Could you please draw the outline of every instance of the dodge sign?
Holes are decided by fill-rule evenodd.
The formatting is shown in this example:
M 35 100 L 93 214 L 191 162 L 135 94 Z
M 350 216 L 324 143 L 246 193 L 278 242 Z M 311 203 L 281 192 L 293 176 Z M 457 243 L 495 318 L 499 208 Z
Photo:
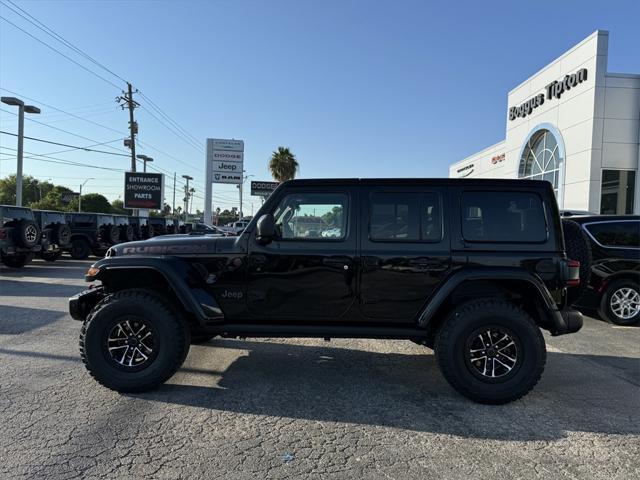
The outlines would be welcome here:
M 163 174 L 157 173 L 129 172 L 125 172 L 125 185 L 124 208 L 133 209 L 162 209 L 163 195 Z

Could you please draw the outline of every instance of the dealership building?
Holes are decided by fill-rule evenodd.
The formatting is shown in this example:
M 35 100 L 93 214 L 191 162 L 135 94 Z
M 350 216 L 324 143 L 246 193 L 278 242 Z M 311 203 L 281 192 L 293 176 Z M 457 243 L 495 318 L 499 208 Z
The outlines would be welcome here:
M 521 178 L 547 180 L 552 183 L 561 209 L 586 211 L 611 214 L 640 213 L 640 74 L 611 73 L 607 69 L 608 45 L 609 34 L 605 31 L 596 31 L 509 92 L 505 114 L 506 131 L 504 140 L 451 165 L 449 175 L 453 178 Z

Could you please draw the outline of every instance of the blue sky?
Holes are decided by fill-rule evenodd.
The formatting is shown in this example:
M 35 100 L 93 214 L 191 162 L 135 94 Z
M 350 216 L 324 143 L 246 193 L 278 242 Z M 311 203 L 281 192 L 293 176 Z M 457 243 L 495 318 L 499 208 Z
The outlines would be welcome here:
M 22 1 L 14 0 L 18 5 L 122 77 L 130 81 L 202 144 L 207 137 L 238 138 L 245 140 L 245 170 L 257 180 L 270 179 L 267 164 L 270 152 L 280 145 L 291 147 L 301 164 L 300 177 L 447 177 L 449 164 L 504 138 L 507 91 L 597 29 L 610 30 L 609 71 L 640 73 L 640 2 L 472 1 L 467 2 L 387 1 Z M 112 141 L 100 149 L 118 151 L 129 117 L 113 101 L 119 90 L 80 68 L 0 19 L 0 93 L 33 98 L 33 104 L 42 106 L 43 115 L 31 117 L 49 126 L 26 122 L 26 135 L 79 146 Z M 197 191 L 194 207 L 202 208 L 204 193 L 204 157 L 202 151 L 183 141 L 150 115 L 148 102 L 138 97 L 144 108 L 136 111 L 144 153 L 155 158 L 154 165 L 171 172 L 193 175 Z M 67 166 L 26 159 L 24 172 L 75 188 L 90 176 L 84 192 L 101 192 L 112 200 L 122 194 L 122 176 L 119 172 Z M 90 64 L 1 5 L 0 14 L 120 86 L 123 82 Z M 83 152 L 65 152 L 51 156 L 118 169 L 129 168 L 127 158 Z M 15 172 L 15 138 L 0 134 L 0 177 Z M 214 185 L 214 206 L 229 207 L 236 203 L 237 188 Z M 42 154 L 59 151 L 65 148 L 26 141 L 25 151 Z M 18 126 L 14 115 L 0 111 L 0 130 L 14 132 Z M 109 130 L 46 108 L 43 102 L 113 129 Z M 247 213 L 260 202 L 249 196 L 244 204 Z M 53 129 L 49 125 L 86 137 L 84 139 Z M 164 193 L 171 204 L 171 187 Z

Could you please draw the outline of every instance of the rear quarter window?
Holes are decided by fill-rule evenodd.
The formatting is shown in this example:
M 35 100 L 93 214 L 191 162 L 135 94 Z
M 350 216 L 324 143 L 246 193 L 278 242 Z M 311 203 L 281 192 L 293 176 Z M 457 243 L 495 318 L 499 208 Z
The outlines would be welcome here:
M 592 237 L 600 244 L 604 246 L 615 247 L 621 247 L 640 248 L 640 221 L 621 221 L 619 222 L 605 222 L 586 225 L 585 228 Z
M 529 243 L 540 243 L 546 241 L 548 236 L 543 204 L 541 198 L 536 193 L 516 192 L 503 192 L 475 191 L 463 193 L 461 201 L 461 215 L 462 233 L 465 240 L 471 242 Z

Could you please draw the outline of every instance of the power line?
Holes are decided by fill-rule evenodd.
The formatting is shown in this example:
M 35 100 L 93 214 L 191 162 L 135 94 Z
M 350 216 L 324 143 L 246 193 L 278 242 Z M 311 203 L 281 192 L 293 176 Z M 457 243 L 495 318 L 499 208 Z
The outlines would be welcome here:
M 111 85 L 119 90 L 122 88 L 119 86 L 78 62 L 58 50 L 46 42 L 33 35 L 27 31 L 17 25 L 4 17 L 0 15 L 0 18 L 11 25 L 15 28 L 21 31 L 27 35 L 70 61 L 98 78 Z M 8 6 L 4 2 L 3 5 Z
M 26 154 L 33 156 L 29 158 L 37 161 L 41 161 L 51 163 L 56 163 L 75 166 L 98 169 L 104 170 L 124 172 L 124 169 L 118 169 L 107 167 L 103 167 L 81 163 L 49 156 L 50 155 L 37 154 L 33 152 L 29 152 L 25 151 Z M 17 151 L 17 149 L 6 147 L 0 146 L 0 149 L 4 149 L 13 151 Z M 34 158 L 36 157 L 43 157 L 41 158 Z
M 144 98 L 157 112 L 165 118 L 189 138 L 198 145 L 198 146 L 202 151 L 202 146 L 199 139 L 198 139 L 181 126 L 181 125 L 167 114 L 154 102 L 147 96 L 143 92 L 139 92 L 140 96 Z
M 3 90 L 14 95 L 18 96 L 37 103 L 52 109 L 59 112 L 63 113 L 72 117 L 86 122 L 102 128 L 107 129 L 116 133 L 125 135 L 125 133 L 121 131 L 116 130 L 112 128 L 87 119 L 80 116 L 63 110 L 59 108 L 45 103 L 41 101 L 13 91 L 9 90 L 5 88 L 0 89 Z
M 24 117 L 30 121 L 44 126 L 64 133 L 93 142 L 98 142 L 98 141 L 63 129 L 48 124 L 34 119 L 29 117 Z M 16 116 L 17 114 L 8 110 L 0 109 L 0 111 Z M 124 150 L 109 146 L 116 151 L 125 152 Z
M 33 137 L 28 136 L 24 136 L 23 138 L 39 142 L 72 148 L 74 150 L 82 150 L 88 152 L 92 152 L 120 156 L 128 157 L 128 155 L 118 153 L 92 149 L 90 148 L 77 146 L 55 142 Z M 0 134 L 10 135 L 11 136 L 18 137 L 18 135 L 13 133 L 7 132 L 0 130 Z M 117 139 L 107 142 L 103 142 L 99 145 L 104 145 L 121 139 Z
M 201 152 L 203 151 L 191 140 L 186 136 L 173 127 L 169 125 L 159 118 L 150 110 L 143 105 L 140 107 L 144 110 L 159 123 L 169 130 L 171 132 L 178 138 L 184 142 L 191 147 Z

